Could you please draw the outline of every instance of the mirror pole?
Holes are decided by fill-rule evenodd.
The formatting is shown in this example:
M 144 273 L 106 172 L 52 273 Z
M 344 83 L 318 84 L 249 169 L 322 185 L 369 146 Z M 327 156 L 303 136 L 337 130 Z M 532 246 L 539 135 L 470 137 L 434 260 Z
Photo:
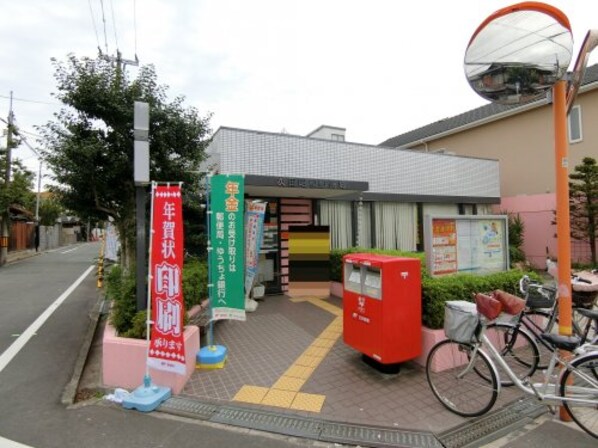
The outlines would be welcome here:
M 557 211 L 556 209 L 558 264 L 559 332 L 563 335 L 572 335 L 572 320 L 571 275 L 570 213 L 569 206 L 569 182 L 566 98 L 567 81 L 561 79 L 553 86 L 553 109 L 555 149 L 556 195 Z
M 557 234 L 558 277 L 557 281 L 558 293 L 559 335 L 572 335 L 571 260 L 569 192 L 567 121 L 567 84 L 566 80 L 560 80 L 553 87 L 553 111 L 555 147 L 556 195 L 557 208 L 556 212 Z M 562 404 L 559 410 L 559 417 L 561 421 L 571 421 L 571 417 Z M 570 357 L 572 353 L 564 352 L 563 356 Z

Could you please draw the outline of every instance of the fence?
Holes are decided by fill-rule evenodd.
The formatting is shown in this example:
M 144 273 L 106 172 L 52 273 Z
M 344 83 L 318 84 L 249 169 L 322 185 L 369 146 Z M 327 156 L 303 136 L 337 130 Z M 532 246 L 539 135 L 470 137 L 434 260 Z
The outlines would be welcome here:
M 35 249 L 35 225 L 33 222 L 17 221 L 13 221 L 10 225 L 10 234 L 8 251 L 17 251 L 31 249 Z

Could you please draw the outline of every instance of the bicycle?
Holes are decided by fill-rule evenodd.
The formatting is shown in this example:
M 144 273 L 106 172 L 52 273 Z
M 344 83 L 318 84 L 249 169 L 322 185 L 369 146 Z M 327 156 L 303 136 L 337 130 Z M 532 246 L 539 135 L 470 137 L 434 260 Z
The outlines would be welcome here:
M 519 280 L 519 289 L 526 301 L 526 309 L 511 323 L 519 329 L 523 326 L 534 339 L 539 349 L 539 356 L 538 369 L 546 369 L 554 348 L 546 341 L 540 337 L 542 333 L 557 333 L 559 324 L 557 292 L 555 288 L 530 281 L 529 276 L 525 275 Z M 598 311 L 593 309 L 584 302 L 578 300 L 572 302 L 573 317 L 572 322 L 572 333 L 580 338 L 581 344 L 590 341 L 594 343 L 598 342 Z
M 522 379 L 518 377 L 486 334 L 487 326 L 494 321 L 497 316 L 491 316 L 483 306 L 487 296 L 482 296 L 474 306 L 478 313 L 471 313 L 471 302 L 465 302 L 468 306 L 463 305 L 464 314 L 469 314 L 468 319 L 467 331 L 455 332 L 449 331 L 451 324 L 444 327 L 449 338 L 436 344 L 427 356 L 426 371 L 427 381 L 433 393 L 443 406 L 456 414 L 466 417 L 478 416 L 487 412 L 494 406 L 501 389 L 500 375 L 496 366 L 500 366 L 514 385 L 524 393 L 535 397 L 546 405 L 562 404 L 579 427 L 594 437 L 598 438 L 598 350 L 598 346 L 587 343 L 580 346 L 579 338 L 545 333 L 541 337 L 556 348 L 574 353 L 574 357 L 569 359 L 558 350 L 554 351 L 547 369 L 544 382 L 533 383 L 529 377 Z M 447 302 L 445 309 L 445 320 L 457 319 L 454 312 L 448 313 L 450 305 L 458 302 Z M 558 366 L 562 367 L 558 378 L 553 374 Z M 471 319 L 472 314 L 478 319 Z M 553 378 L 559 380 L 552 383 Z M 460 325 L 461 330 L 466 327 Z

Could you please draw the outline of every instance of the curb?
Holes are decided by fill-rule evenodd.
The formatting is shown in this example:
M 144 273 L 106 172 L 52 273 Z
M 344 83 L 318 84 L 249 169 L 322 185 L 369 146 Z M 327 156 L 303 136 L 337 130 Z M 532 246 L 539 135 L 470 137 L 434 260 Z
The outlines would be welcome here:
M 75 362 L 73 374 L 68 384 L 66 385 L 61 398 L 61 403 L 66 406 L 70 406 L 74 404 L 79 385 L 88 357 L 95 334 L 97 330 L 105 300 L 104 296 L 99 292 L 97 301 L 90 314 L 90 322 L 82 342 L 76 362 Z

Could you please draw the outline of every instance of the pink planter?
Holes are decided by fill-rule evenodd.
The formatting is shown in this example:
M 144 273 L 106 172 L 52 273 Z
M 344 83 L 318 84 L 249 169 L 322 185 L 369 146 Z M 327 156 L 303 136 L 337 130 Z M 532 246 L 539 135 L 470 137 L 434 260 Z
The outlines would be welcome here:
M 343 297 L 343 287 L 342 283 L 338 282 L 330 282 L 330 295 L 333 296 L 341 298 Z
M 114 327 L 107 323 L 104 332 L 103 341 L 102 364 L 103 385 L 109 387 L 118 387 L 126 389 L 134 389 L 143 384 L 143 379 L 145 372 L 147 349 L 147 342 L 144 340 L 118 337 Z M 186 372 L 184 376 L 169 372 L 152 369 L 148 370 L 153 383 L 160 386 L 170 387 L 173 394 L 179 394 L 195 369 L 196 363 L 196 356 L 200 346 L 199 328 L 191 325 L 185 328 L 184 336 L 186 363 Z

